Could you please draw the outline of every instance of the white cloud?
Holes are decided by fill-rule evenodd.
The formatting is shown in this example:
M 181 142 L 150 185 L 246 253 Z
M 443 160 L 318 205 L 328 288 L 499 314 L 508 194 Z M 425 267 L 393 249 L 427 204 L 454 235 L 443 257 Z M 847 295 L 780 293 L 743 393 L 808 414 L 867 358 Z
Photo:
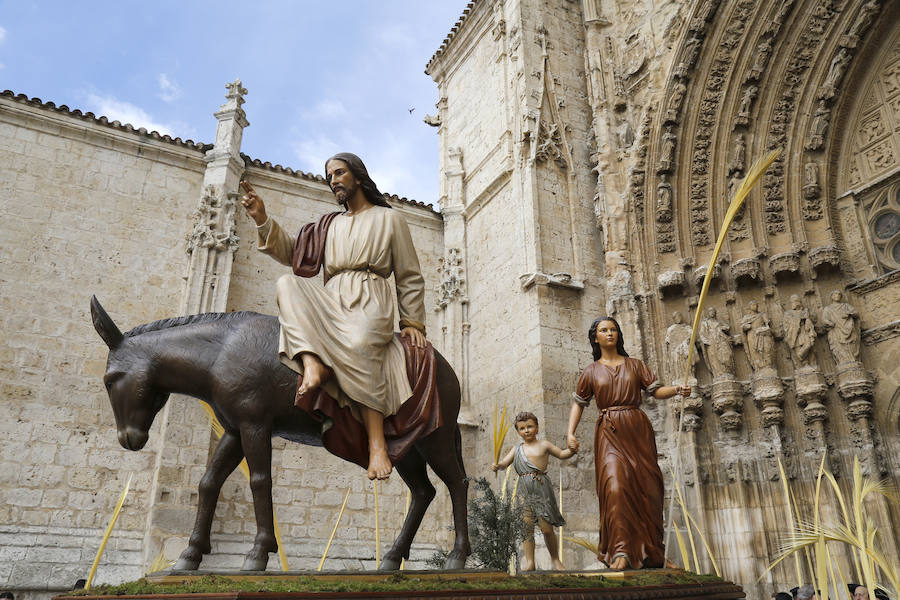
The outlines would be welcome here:
M 171 102 L 181 95 L 180 87 L 175 83 L 169 80 L 169 79 L 165 73 L 160 73 L 158 77 L 158 82 L 160 89 L 159 98 L 166 102 Z
M 143 109 L 130 103 L 119 100 L 111 96 L 102 96 L 95 94 L 88 94 L 87 99 L 88 108 L 97 114 L 105 116 L 111 121 L 118 120 L 124 124 L 128 123 L 137 128 L 143 127 L 150 131 L 157 131 L 162 134 L 174 135 L 172 126 L 157 121 Z
M 339 100 L 323 100 L 310 109 L 301 111 L 301 118 L 309 120 L 333 120 L 347 115 L 347 110 L 343 103 Z
M 345 129 L 332 133 L 300 136 L 291 146 L 299 162 L 299 168 L 305 171 L 324 175 L 324 165 L 326 160 L 338 152 L 350 151 L 359 153 L 363 147 L 361 140 L 349 129 Z
M 405 49 L 410 50 L 416 48 L 416 39 L 411 33 L 408 25 L 396 23 L 383 23 L 377 28 L 376 39 L 381 45 L 396 49 Z
M 0 27 L 0 43 L 4 42 L 5 41 L 7 32 L 6 29 L 1 26 Z
M 292 148 L 296 157 L 299 161 L 299 168 L 304 171 L 321 174 L 324 170 L 324 163 L 328 158 L 341 151 L 340 147 L 333 141 L 322 136 L 318 136 L 314 138 L 301 138 L 292 144 Z

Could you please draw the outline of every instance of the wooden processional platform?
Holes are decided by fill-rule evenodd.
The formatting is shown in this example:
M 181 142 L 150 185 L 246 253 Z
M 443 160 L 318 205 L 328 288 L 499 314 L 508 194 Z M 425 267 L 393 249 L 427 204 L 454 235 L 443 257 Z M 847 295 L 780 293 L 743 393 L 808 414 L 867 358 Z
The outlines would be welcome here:
M 450 571 L 348 572 L 268 571 L 264 572 L 212 571 L 167 571 L 150 574 L 145 578 L 150 587 L 159 587 L 161 591 L 171 586 L 181 588 L 170 593 L 123 593 L 121 589 L 117 591 L 106 591 L 104 595 L 91 595 L 91 591 L 57 596 L 53 600 L 226 600 L 249 599 L 323 600 L 372 598 L 383 600 L 593 600 L 739 600 L 746 597 L 740 586 L 721 580 L 679 582 L 686 574 L 681 571 L 668 569 L 634 571 L 541 571 L 513 577 L 501 572 L 477 570 Z M 325 591 L 330 587 L 367 587 L 366 583 L 376 589 L 381 583 L 386 587 L 402 587 L 406 589 L 358 591 Z M 227 588 L 232 582 L 236 591 L 200 592 L 203 581 L 215 581 L 217 589 Z M 267 588 L 294 585 L 296 591 L 267 591 Z M 320 591 L 303 591 L 304 582 L 312 588 Z M 654 579 L 665 583 L 651 583 Z

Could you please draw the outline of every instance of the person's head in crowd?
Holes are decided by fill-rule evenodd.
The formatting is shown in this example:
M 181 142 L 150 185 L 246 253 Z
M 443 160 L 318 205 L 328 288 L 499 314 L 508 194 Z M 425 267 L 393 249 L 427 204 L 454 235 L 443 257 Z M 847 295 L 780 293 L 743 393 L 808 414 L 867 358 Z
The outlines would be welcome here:
M 14 600 L 14 595 L 12 592 L 8 591 L 2 591 L 4 592 L 0 592 L 0 600 Z
M 807 585 L 800 586 L 795 596 L 796 600 L 815 600 L 817 595 L 814 587 L 809 584 L 805 584 Z
M 874 597 L 875 595 L 876 600 L 890 600 L 888 595 L 886 591 L 884 589 L 880 588 L 876 588 L 874 592 Z
M 773 600 L 793 600 L 793 598 L 791 594 L 787 592 L 779 592 L 773 595 Z
M 799 586 L 794 586 L 796 587 L 791 588 L 790 593 L 792 597 L 792 599 L 796 600 L 798 589 L 799 591 Z

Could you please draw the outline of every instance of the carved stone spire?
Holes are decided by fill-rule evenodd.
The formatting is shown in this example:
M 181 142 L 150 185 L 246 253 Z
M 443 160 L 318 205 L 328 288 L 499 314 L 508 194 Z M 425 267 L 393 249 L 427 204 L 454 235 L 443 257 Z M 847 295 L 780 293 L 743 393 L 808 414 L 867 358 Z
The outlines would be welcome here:
M 192 255 L 187 277 L 187 285 L 181 308 L 183 314 L 225 310 L 231 274 L 232 257 L 239 240 L 235 232 L 235 214 L 238 183 L 245 166 L 240 154 L 243 129 L 249 125 L 242 106 L 247 91 L 238 79 L 226 85 L 226 100 L 214 115 L 218 121 L 214 146 L 206 154 L 207 165 L 203 181 L 203 193 L 194 216 L 194 226 L 188 237 L 187 252 Z

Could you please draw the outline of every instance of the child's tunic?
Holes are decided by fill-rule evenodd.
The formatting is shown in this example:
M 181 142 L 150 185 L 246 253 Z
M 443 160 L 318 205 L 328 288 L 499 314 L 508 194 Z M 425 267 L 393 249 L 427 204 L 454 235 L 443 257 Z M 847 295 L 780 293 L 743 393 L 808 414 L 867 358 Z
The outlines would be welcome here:
M 530 510 L 536 524 L 539 517 L 554 526 L 565 526 L 565 520 L 560 512 L 550 480 L 546 472 L 538 469 L 525 455 L 522 441 L 517 446 L 514 454 L 513 465 L 520 478 L 518 492 L 525 508 Z

